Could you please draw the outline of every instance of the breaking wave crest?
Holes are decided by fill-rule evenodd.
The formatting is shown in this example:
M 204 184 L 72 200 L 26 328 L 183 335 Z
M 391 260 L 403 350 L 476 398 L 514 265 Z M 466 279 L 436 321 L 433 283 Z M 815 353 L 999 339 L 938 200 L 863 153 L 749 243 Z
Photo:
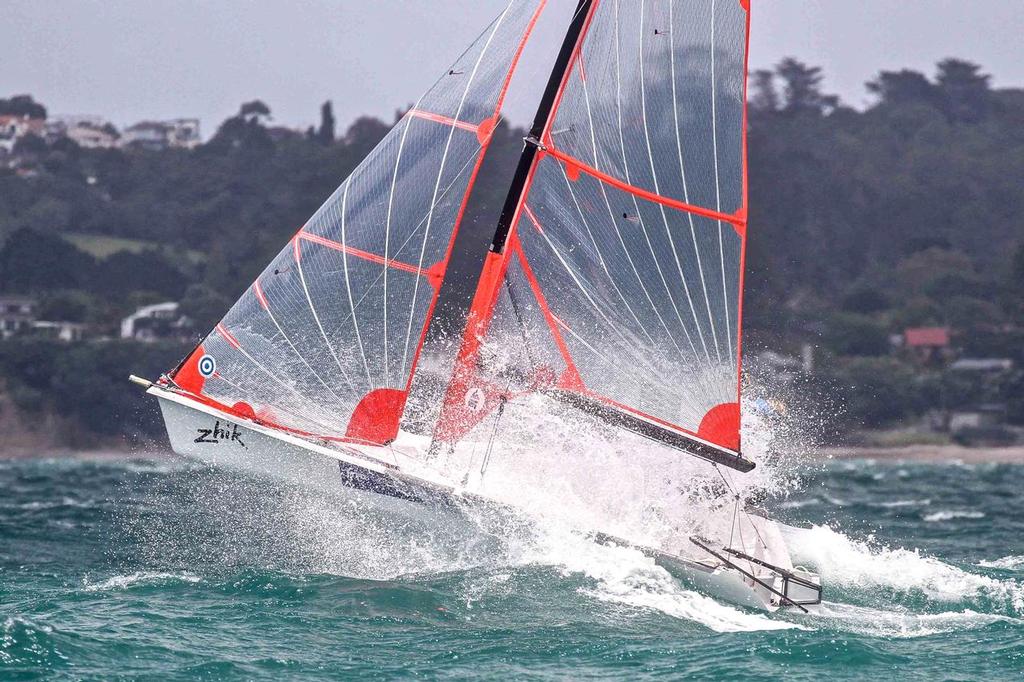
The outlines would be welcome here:
M 1003 616 L 1018 616 L 1024 614 L 1024 585 L 1014 580 L 1002 580 L 974 573 L 925 555 L 916 550 L 894 549 L 876 545 L 870 541 L 857 541 L 827 526 L 815 526 L 810 529 L 787 529 L 787 537 L 795 562 L 812 566 L 821 573 L 824 582 L 842 594 L 857 593 L 863 600 L 888 606 L 933 607 L 961 606 L 971 618 L 983 616 L 969 611 L 975 609 Z M 933 621 L 948 613 L 927 615 Z
M 553 565 L 565 573 L 583 574 L 589 579 L 588 584 L 580 589 L 581 594 L 600 601 L 640 609 L 656 611 L 677 619 L 691 621 L 717 632 L 746 632 L 787 629 L 805 629 L 802 625 L 772 618 L 765 614 L 748 612 L 719 602 L 698 592 L 686 589 L 664 569 L 656 565 L 653 560 L 635 549 L 596 543 L 569 531 L 547 531 L 523 557 L 524 561 Z
M 139 571 L 129 574 L 115 575 L 99 582 L 92 582 L 88 579 L 83 580 L 83 589 L 87 592 L 98 592 L 130 588 L 141 585 L 168 585 L 176 583 L 192 584 L 201 582 L 201 577 L 187 573 L 177 573 L 153 571 Z
M 978 566 L 985 568 L 992 568 L 1006 570 L 1018 570 L 1024 568 L 1024 555 L 1010 555 L 994 560 L 982 560 L 978 562 Z
M 922 517 L 924 521 L 929 523 L 950 521 L 957 519 L 981 519 L 985 517 L 985 513 L 979 511 L 965 510 L 945 510 L 927 514 Z

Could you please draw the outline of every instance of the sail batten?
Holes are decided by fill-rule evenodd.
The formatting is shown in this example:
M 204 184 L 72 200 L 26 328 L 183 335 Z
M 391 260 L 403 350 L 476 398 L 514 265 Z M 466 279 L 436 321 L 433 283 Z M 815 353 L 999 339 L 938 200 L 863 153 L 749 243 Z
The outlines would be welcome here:
M 562 151 L 554 146 L 547 146 L 544 151 L 560 161 L 566 166 L 570 166 L 607 184 L 646 200 L 680 211 L 694 215 L 713 219 L 727 223 L 738 231 L 744 229 L 746 224 L 746 217 L 740 212 L 732 214 L 726 214 L 716 210 L 702 207 L 674 199 L 670 197 L 652 192 L 631 184 L 626 180 L 614 177 L 585 162 Z

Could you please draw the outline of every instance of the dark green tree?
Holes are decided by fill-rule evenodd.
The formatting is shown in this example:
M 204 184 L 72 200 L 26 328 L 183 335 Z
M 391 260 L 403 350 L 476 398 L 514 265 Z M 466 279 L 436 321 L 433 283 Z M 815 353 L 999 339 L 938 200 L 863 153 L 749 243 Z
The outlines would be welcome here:
M 851 313 L 839 313 L 831 316 L 828 322 L 828 327 L 825 339 L 827 346 L 839 354 L 846 356 L 879 356 L 887 354 L 889 350 L 888 334 L 885 327 L 868 316 Z
M 892 303 L 889 297 L 881 291 L 875 288 L 867 286 L 860 286 L 849 293 L 842 299 L 842 307 L 845 311 L 868 315 L 881 312 L 890 308 Z
M 63 239 L 28 228 L 23 228 L 13 232 L 0 251 L 0 291 L 29 293 L 67 289 L 86 289 L 95 274 L 95 260 Z
M 91 319 L 94 309 L 94 303 L 92 299 L 86 292 L 77 290 L 57 291 L 41 299 L 37 314 L 39 318 L 46 320 L 85 323 Z
M 941 94 L 947 115 L 952 122 L 961 123 L 976 123 L 987 117 L 992 107 L 992 94 L 989 86 L 990 76 L 982 73 L 979 65 L 967 61 L 950 58 L 939 62 L 936 80 Z
M 233 150 L 254 151 L 258 153 L 266 153 L 274 151 L 274 144 L 264 124 L 270 119 L 270 108 L 259 99 L 241 105 L 239 113 L 223 122 L 213 137 L 203 148 L 203 150 L 223 154 Z
M 41 104 L 36 102 L 31 95 L 16 95 L 6 99 L 0 99 L 0 115 L 8 115 L 38 119 L 47 119 L 47 109 Z
M 150 249 L 139 253 L 133 253 L 129 251 L 119 251 L 99 262 L 95 270 L 95 276 L 90 283 L 90 288 L 98 293 L 113 295 L 126 291 L 139 292 L 151 292 L 171 300 L 176 300 L 183 294 L 186 287 L 186 280 L 181 271 L 160 254 Z
M 46 142 L 40 137 L 34 134 L 30 133 L 23 136 L 16 141 L 12 152 L 17 156 L 40 156 L 46 153 L 48 149 Z
M 316 138 L 323 144 L 332 144 L 335 139 L 335 120 L 331 101 L 326 101 L 321 107 L 321 121 L 316 133 Z
M 775 74 L 770 70 L 761 69 L 754 71 L 751 75 L 751 90 L 750 107 L 760 112 L 774 112 L 780 110 L 780 101 L 775 82 Z
M 356 119 L 346 131 L 344 139 L 345 143 L 356 150 L 362 151 L 364 154 L 374 147 L 389 131 L 391 127 L 374 117 L 363 116 Z
M 789 114 L 809 113 L 818 115 L 827 114 L 839 104 L 838 97 L 821 93 L 822 72 L 820 67 L 810 67 L 794 58 L 786 58 L 777 65 L 776 74 L 783 82 L 783 93 L 784 99 L 782 110 Z
M 913 103 L 921 103 L 931 105 L 936 105 L 940 103 L 939 92 L 935 85 L 931 83 L 925 75 L 916 71 L 905 69 L 897 71 L 881 71 L 876 79 L 868 82 L 866 87 L 869 92 L 878 97 L 881 103 L 893 105 Z
M 232 302 L 228 297 L 209 287 L 201 284 L 194 284 L 188 287 L 181 302 L 180 312 L 192 320 L 195 330 L 200 334 L 204 334 L 211 330 L 224 316 Z
M 240 108 L 238 116 L 248 121 L 254 121 L 262 124 L 271 117 L 271 110 L 262 100 L 254 100 L 242 104 Z

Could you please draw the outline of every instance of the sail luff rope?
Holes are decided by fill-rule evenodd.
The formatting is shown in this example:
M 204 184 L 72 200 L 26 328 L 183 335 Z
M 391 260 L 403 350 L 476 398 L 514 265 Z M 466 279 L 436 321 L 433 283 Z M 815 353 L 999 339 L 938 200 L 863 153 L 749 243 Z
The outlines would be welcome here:
M 547 4 L 547 0 L 535 1 L 535 8 L 520 38 L 515 51 L 508 65 L 490 117 L 476 127 L 477 138 L 481 143 L 481 147 L 476 156 L 476 162 L 471 173 L 449 237 L 448 245 L 443 257 L 441 279 L 452 256 L 459 230 L 466 213 L 470 198 L 476 184 L 476 180 L 492 142 L 494 133 L 501 120 L 503 106 L 521 57 L 543 11 Z M 406 385 L 406 391 L 410 391 L 413 381 L 415 370 L 427 336 L 430 321 L 441 294 L 441 282 L 439 279 L 427 311 L 426 320 L 423 325 L 411 362 L 411 367 Z M 484 129 L 485 122 L 489 126 Z
M 389 198 L 385 234 L 385 242 L 384 255 L 386 261 L 389 253 L 390 229 L 393 206 L 393 202 L 402 152 L 413 118 L 407 111 L 406 118 L 406 124 L 400 141 L 398 154 L 396 159 Z M 388 275 L 386 267 L 383 273 L 384 286 L 383 303 L 383 349 L 385 386 L 390 386 L 387 334 L 388 324 L 387 287 Z M 450 67 L 446 74 L 437 79 L 430 89 L 419 98 L 411 111 L 419 110 L 419 105 L 433 90 L 438 84 L 448 76 L 453 75 L 454 69 Z M 457 64 L 476 44 L 476 40 L 463 52 L 453 64 Z M 500 17 L 503 18 L 511 6 L 511 1 Z M 410 324 L 415 307 L 414 304 L 410 308 Z M 433 204 L 429 209 L 432 213 Z M 403 360 L 403 375 L 404 373 L 404 358 Z M 405 345 L 407 350 L 408 338 Z M 424 246 L 427 241 L 424 237 Z M 491 34 L 493 38 L 493 29 Z

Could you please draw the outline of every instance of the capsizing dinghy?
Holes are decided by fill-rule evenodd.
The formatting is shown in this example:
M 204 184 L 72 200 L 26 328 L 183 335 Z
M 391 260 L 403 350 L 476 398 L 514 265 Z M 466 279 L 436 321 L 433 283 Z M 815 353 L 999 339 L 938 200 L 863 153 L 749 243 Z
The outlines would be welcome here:
M 513 0 L 303 226 L 192 353 L 155 383 L 132 377 L 158 399 L 174 451 L 208 463 L 336 492 L 389 513 L 444 523 L 482 513 L 555 514 L 597 540 L 633 547 L 694 586 L 742 605 L 805 610 L 822 599 L 819 576 L 793 565 L 779 524 L 748 508 L 739 484 L 757 465 L 740 447 L 741 301 L 747 221 L 745 103 L 749 3 L 743 0 L 578 0 L 569 19 L 508 190 L 455 343 L 444 343 L 435 311 L 453 308 L 453 287 L 442 287 L 454 249 L 472 249 L 460 226 L 522 55 L 549 3 L 545 0 Z M 613 450 L 619 459 L 596 462 Z

